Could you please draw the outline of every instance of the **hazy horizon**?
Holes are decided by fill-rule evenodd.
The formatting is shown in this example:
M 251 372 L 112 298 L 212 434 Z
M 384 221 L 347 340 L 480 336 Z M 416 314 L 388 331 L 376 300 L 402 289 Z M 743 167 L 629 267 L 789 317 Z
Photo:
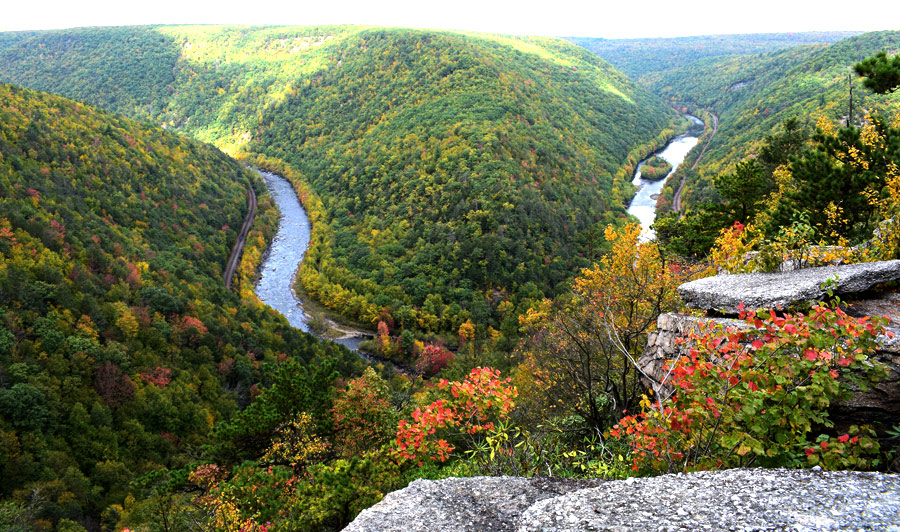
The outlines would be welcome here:
M 60 0 L 37 0 L 31 3 L 8 6 L 0 23 L 0 31 L 48 30 L 81 27 L 180 24 L 275 25 L 336 25 L 351 24 L 452 30 L 507 34 L 621 39 L 634 38 L 664 38 L 705 35 L 765 33 L 796 33 L 814 31 L 872 31 L 895 29 L 885 25 L 900 20 L 900 6 L 869 0 L 856 1 L 853 11 L 824 9 L 821 2 L 788 2 L 763 0 L 743 9 L 723 9 L 721 3 L 709 0 L 666 2 L 659 0 L 613 5 L 587 5 L 569 0 L 547 4 L 529 0 L 521 2 L 483 2 L 463 0 L 452 4 L 452 9 L 405 0 L 376 3 L 356 0 L 320 5 L 287 5 L 271 0 L 258 0 L 249 11 L 246 3 L 233 0 L 188 3 L 163 0 L 152 5 L 127 3 L 109 0 L 91 0 L 77 3 Z

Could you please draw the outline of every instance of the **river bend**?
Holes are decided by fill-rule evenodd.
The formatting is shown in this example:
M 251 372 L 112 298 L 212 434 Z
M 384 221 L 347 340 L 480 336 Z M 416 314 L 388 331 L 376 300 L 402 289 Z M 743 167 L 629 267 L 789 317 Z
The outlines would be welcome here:
M 672 139 L 663 150 L 654 153 L 639 163 L 635 171 L 633 182 L 639 188 L 628 208 L 628 213 L 637 217 L 642 227 L 641 241 L 651 240 L 655 235 L 651 228 L 656 216 L 656 197 L 661 191 L 667 179 L 675 172 L 686 157 L 688 153 L 698 142 L 703 130 L 703 121 L 693 115 L 686 115 L 693 123 L 687 132 Z M 646 160 L 657 155 L 669 162 L 672 166 L 672 170 L 663 178 L 658 180 L 649 180 L 641 177 L 641 168 Z

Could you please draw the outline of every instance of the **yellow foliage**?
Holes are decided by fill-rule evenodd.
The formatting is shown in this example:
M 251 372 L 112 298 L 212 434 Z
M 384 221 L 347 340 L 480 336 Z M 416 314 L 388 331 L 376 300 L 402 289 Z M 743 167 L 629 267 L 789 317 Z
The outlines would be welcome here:
M 313 420 L 309 414 L 302 412 L 295 416 L 293 420 L 278 428 L 270 446 L 262 457 L 261 462 L 270 464 L 287 465 L 295 469 L 303 468 L 314 459 L 322 455 L 328 449 L 328 443 L 313 433 Z

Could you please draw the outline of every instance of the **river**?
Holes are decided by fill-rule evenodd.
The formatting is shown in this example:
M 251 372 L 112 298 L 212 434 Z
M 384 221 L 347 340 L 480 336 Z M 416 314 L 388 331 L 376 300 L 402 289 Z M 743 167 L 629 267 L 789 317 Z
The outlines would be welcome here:
M 655 235 L 651 227 L 656 217 L 656 197 L 662 189 L 666 181 L 678 168 L 692 148 L 696 146 L 703 131 L 704 124 L 702 120 L 692 115 L 685 115 L 693 122 L 687 132 L 672 139 L 663 150 L 654 153 L 637 165 L 632 183 L 639 187 L 628 209 L 628 213 L 637 217 L 640 221 L 642 228 L 641 241 L 651 240 Z M 672 166 L 672 170 L 662 179 L 654 180 L 643 179 L 641 175 L 641 168 L 646 160 L 654 156 L 657 155 L 669 162 Z
M 299 268 L 309 244 L 311 227 L 305 210 L 299 200 L 291 184 L 287 179 L 272 173 L 256 170 L 263 178 L 271 195 L 279 208 L 281 215 L 278 230 L 270 245 L 268 252 L 261 266 L 259 279 L 256 286 L 256 294 L 259 299 L 286 317 L 290 325 L 310 333 L 309 317 L 302 308 L 302 302 L 295 294 L 292 288 Z M 358 344 L 366 338 L 359 335 L 334 340 L 354 351 L 358 351 Z
M 285 316 L 291 325 L 309 333 L 309 316 L 303 311 L 302 302 L 292 290 L 297 272 L 309 244 L 311 227 L 306 213 L 291 184 L 287 179 L 272 173 L 256 170 L 264 179 L 270 194 L 278 206 L 281 216 L 278 229 L 260 269 L 260 276 L 256 286 L 256 294 L 259 299 Z M 688 152 L 698 143 L 703 124 L 699 118 L 687 115 L 693 122 L 688 132 L 672 139 L 663 150 L 654 154 L 666 159 L 674 168 L 662 179 L 653 181 L 642 179 L 640 170 L 644 162 L 638 163 L 633 182 L 639 189 L 627 211 L 639 218 L 643 229 L 642 240 L 650 240 L 654 235 L 650 228 L 655 218 L 656 195 L 660 192 L 666 180 L 684 160 Z M 334 340 L 357 352 L 359 343 L 366 339 L 363 333 L 354 334 L 352 330 L 348 337 Z

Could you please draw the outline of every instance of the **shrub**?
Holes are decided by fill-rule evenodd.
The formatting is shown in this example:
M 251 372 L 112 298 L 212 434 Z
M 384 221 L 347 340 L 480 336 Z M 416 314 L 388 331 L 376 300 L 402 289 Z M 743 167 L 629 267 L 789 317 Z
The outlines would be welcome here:
M 826 467 L 865 468 L 873 465 L 872 455 L 879 450 L 868 429 L 856 427 L 833 440 L 823 432 L 833 426 L 828 413 L 829 405 L 848 396 L 851 385 L 863 387 L 884 372 L 866 356 L 874 349 L 877 335 L 884 333 L 883 318 L 852 318 L 838 308 L 815 307 L 806 315 L 778 316 L 774 311 L 740 312 L 749 330 L 705 326 L 687 338 L 692 346 L 688 355 L 669 362 L 667 384 L 675 390 L 671 398 L 652 402 L 645 396 L 641 413 L 623 418 L 607 435 L 627 442 L 633 450 L 633 470 L 647 472 L 666 472 L 756 465 L 771 467 L 821 464 Z

